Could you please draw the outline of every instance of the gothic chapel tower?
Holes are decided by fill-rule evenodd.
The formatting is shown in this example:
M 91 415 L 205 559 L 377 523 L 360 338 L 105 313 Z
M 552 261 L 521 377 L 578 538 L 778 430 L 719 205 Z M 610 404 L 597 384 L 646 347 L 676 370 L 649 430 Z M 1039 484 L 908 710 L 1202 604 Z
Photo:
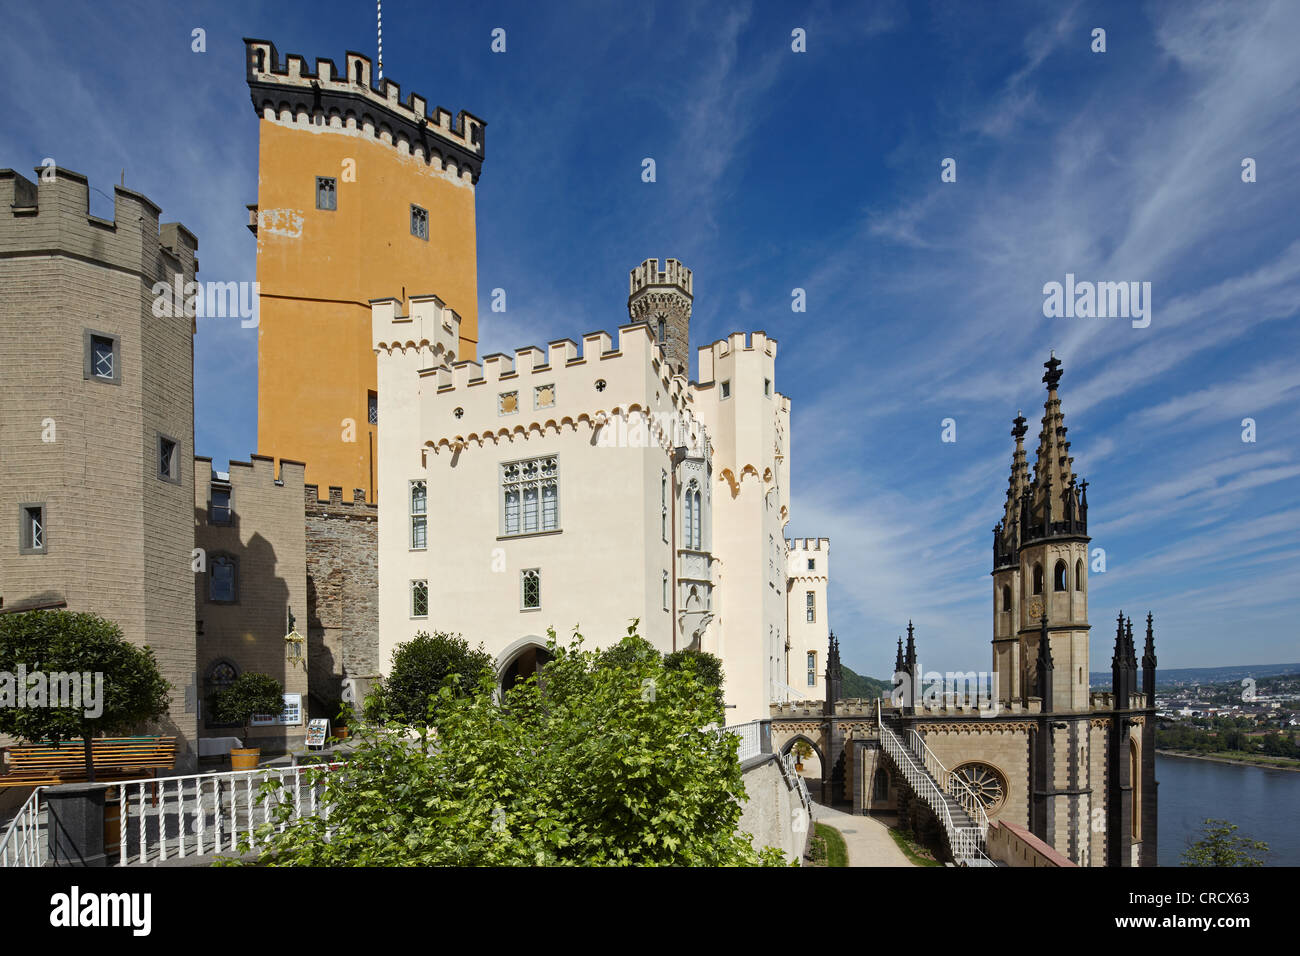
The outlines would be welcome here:
M 1077 483 L 1058 392 L 1062 363 L 1052 354 L 1043 377 L 1048 392 L 1033 475 L 1029 472 L 1023 439 L 1027 433 L 1026 420 L 1018 414 L 1011 431 L 1016 443 L 1003 518 L 994 531 L 994 614 L 993 665 L 999 681 L 999 698 L 1005 703 L 1039 697 L 1039 635 L 1048 635 L 1051 700 L 1042 702 L 1044 711 L 1081 711 L 1089 707 L 1088 547 L 1086 481 Z

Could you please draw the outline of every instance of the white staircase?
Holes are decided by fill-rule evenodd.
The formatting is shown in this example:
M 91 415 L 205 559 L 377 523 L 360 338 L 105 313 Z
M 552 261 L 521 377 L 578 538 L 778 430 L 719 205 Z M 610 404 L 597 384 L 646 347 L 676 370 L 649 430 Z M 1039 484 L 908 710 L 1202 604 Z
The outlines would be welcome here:
M 877 715 L 880 744 L 915 795 L 925 803 L 944 827 L 952 854 L 959 866 L 996 866 L 985 853 L 988 824 L 987 814 L 981 802 L 965 782 L 946 768 L 929 749 L 916 731 L 907 732 L 908 744 L 885 722 L 878 702 Z

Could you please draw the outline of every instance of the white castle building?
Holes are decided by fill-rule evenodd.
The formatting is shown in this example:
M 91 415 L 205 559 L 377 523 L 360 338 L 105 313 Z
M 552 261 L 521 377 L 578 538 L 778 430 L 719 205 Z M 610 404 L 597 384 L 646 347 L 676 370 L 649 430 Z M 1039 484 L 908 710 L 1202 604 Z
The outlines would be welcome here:
M 628 326 L 584 335 L 581 346 L 569 339 L 484 357 L 483 364 L 456 361 L 460 318 L 436 296 L 410 296 L 405 316 L 397 298 L 371 302 L 378 380 L 379 589 L 379 654 L 385 668 L 395 646 L 421 630 L 455 632 L 494 653 L 503 685 L 526 676 L 544 661 L 548 627 L 564 642 L 576 627 L 591 647 L 620 640 L 635 617 L 640 634 L 664 652 L 687 648 L 711 652 L 723 660 L 729 723 L 766 718 L 772 701 L 821 698 L 827 643 L 828 538 L 785 541 L 789 509 L 790 405 L 775 385 L 776 342 L 760 332 L 734 334 L 698 350 L 698 383 L 686 379 L 693 274 L 676 260 L 649 259 L 631 272 Z

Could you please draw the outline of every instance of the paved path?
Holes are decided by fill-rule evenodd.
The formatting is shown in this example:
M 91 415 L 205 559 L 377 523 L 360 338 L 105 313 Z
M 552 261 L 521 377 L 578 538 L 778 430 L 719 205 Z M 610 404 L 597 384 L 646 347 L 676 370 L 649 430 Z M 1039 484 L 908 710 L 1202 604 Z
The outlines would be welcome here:
M 852 867 L 906 867 L 914 865 L 897 846 L 884 824 L 871 817 L 852 814 L 813 803 L 812 820 L 832 826 L 843 835 L 848 851 L 848 865 Z

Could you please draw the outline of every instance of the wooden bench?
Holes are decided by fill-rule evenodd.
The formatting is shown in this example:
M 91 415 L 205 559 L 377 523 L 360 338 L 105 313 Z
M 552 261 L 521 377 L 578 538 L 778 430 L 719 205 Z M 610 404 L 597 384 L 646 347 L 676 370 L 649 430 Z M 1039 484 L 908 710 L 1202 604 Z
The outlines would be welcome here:
M 87 780 L 84 743 L 79 739 L 60 742 L 58 746 L 48 743 L 12 746 L 8 751 L 8 772 L 0 775 L 0 788 L 21 786 L 34 787 Z M 96 781 L 123 780 L 146 774 L 151 777 L 157 769 L 171 769 L 175 763 L 176 737 L 93 738 L 91 742 L 91 753 Z

